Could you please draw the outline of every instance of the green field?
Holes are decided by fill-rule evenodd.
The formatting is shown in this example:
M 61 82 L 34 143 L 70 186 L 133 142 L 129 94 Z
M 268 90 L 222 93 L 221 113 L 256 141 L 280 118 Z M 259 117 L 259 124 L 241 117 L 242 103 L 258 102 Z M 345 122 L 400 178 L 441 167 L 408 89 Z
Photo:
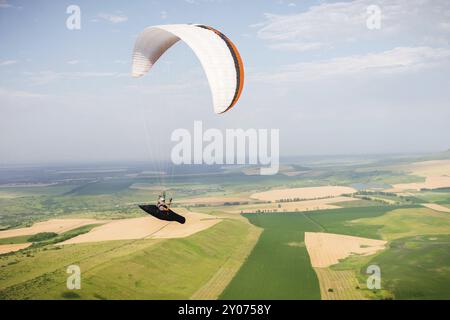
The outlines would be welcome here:
M 389 249 L 383 252 L 376 257 L 369 261 L 368 265 L 373 264 L 380 266 L 382 274 L 382 286 L 393 293 L 395 299 L 450 299 L 450 290 L 449 286 L 450 282 L 450 235 L 423 235 L 398 239 L 391 242 Z
M 450 214 L 438 212 L 427 208 L 419 207 L 415 208 L 402 208 L 391 211 L 384 215 L 379 217 L 362 219 L 354 221 L 354 227 L 357 228 L 360 226 L 364 228 L 378 228 L 378 236 L 386 240 L 392 240 L 412 236 L 427 234 L 445 234 L 450 233 Z
M 372 206 L 370 207 L 366 207 L 348 208 L 332 210 L 322 210 L 308 213 L 307 216 L 321 227 L 321 231 L 330 233 L 341 234 L 377 239 L 381 239 L 381 236 L 379 232 L 382 226 L 375 224 L 371 225 L 367 224 L 354 224 L 355 219 L 380 217 L 396 207 L 389 206 Z
M 111 179 L 109 180 L 101 181 L 97 182 L 89 183 L 73 189 L 66 194 L 71 195 L 91 195 L 112 194 L 117 193 L 121 191 L 125 190 L 135 181 L 131 179 Z
M 450 289 L 447 285 L 450 280 L 450 259 L 448 254 L 450 247 L 450 215 L 446 213 L 441 213 L 421 207 L 398 208 L 383 215 L 353 220 L 353 227 L 372 228 L 377 228 L 377 234 L 380 238 L 390 240 L 387 249 L 376 255 L 367 257 L 359 256 L 349 257 L 342 262 L 331 267 L 332 270 L 355 270 L 361 287 L 365 287 L 365 282 L 367 278 L 365 271 L 369 265 L 378 265 L 382 273 L 382 290 L 367 293 L 375 299 L 387 297 L 397 299 L 448 299 L 450 295 Z
M 321 231 L 317 226 L 302 214 L 283 214 L 252 214 L 246 215 L 250 222 L 265 229 L 258 242 L 246 262 L 220 297 L 222 299 L 320 299 L 320 291 L 317 277 L 311 266 L 309 257 L 304 244 L 304 231 Z
M 55 185 L 53 186 L 17 187 L 0 187 L 0 199 L 16 198 L 20 197 L 41 196 L 54 196 L 61 195 L 65 193 L 69 192 L 76 186 L 70 185 Z
M 447 191 L 439 191 L 441 192 L 433 191 L 423 191 L 419 193 L 416 194 L 416 197 L 420 199 L 424 202 L 431 202 L 441 204 L 450 204 L 450 191 L 446 190 Z
M 28 242 L 28 240 L 30 236 L 28 235 L 23 235 L 25 236 L 21 236 L 5 238 L 0 239 L 0 245 L 3 244 L 17 244 L 24 243 Z

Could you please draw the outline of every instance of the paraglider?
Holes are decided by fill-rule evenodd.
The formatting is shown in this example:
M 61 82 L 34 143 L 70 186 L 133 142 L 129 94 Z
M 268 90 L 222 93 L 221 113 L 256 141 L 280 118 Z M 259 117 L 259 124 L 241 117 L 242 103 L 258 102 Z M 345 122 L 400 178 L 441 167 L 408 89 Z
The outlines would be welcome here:
M 181 224 L 185 224 L 185 218 L 172 211 L 170 207 L 172 203 L 172 197 L 169 201 L 169 203 L 166 203 L 165 198 L 165 191 L 164 193 L 158 197 L 158 201 L 156 205 L 139 205 L 140 208 L 149 214 L 161 220 L 170 221 L 175 221 Z
M 244 69 L 242 60 L 236 46 L 223 33 L 209 26 L 197 24 L 174 24 L 172 25 L 160 25 L 147 27 L 140 34 L 135 43 L 132 60 L 132 77 L 140 77 L 146 74 L 164 53 L 178 41 L 183 41 L 191 48 L 199 60 L 206 75 L 211 92 L 213 109 L 216 114 L 222 114 L 230 110 L 238 101 L 242 93 L 244 81 Z M 160 199 L 156 205 L 140 205 L 139 207 L 156 218 L 169 221 L 175 221 L 184 224 L 185 218 L 170 210 L 171 198 L 169 206 L 165 203 L 165 199 Z
M 159 208 L 155 205 L 139 205 L 140 208 L 149 214 L 153 216 L 158 219 L 168 221 L 174 221 L 184 225 L 186 219 L 182 216 L 169 209 L 166 213 L 158 209 Z

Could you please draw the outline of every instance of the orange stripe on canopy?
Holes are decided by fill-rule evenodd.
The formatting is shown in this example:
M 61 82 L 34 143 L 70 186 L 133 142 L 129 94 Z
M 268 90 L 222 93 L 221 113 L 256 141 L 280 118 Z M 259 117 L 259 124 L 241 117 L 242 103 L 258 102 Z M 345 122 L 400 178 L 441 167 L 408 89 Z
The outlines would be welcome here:
M 242 59 L 236 47 L 231 40 L 219 31 L 209 26 L 201 25 L 197 26 L 208 29 L 214 32 L 225 41 L 230 50 L 232 56 L 235 62 L 237 75 L 237 79 L 238 81 L 234 97 L 229 107 L 221 113 L 225 113 L 233 107 L 239 99 L 241 95 L 243 89 L 244 79 L 244 68 L 243 64 Z

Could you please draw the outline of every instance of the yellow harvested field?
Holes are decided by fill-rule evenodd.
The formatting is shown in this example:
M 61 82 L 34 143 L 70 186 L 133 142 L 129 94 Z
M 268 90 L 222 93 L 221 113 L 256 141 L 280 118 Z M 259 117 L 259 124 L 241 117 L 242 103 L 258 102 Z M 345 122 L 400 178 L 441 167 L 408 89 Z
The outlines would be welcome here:
M 293 202 L 273 203 L 254 204 L 235 206 L 230 206 L 224 209 L 225 212 L 234 213 L 241 213 L 272 212 L 276 210 L 276 212 L 302 212 L 316 210 L 338 209 L 342 207 L 333 204 L 335 203 L 352 201 L 359 200 L 358 198 L 344 197 L 336 197 L 334 198 L 329 198 L 314 200 L 309 200 Z
M 425 204 L 421 204 L 426 207 L 439 212 L 443 212 L 450 213 L 450 208 L 437 204 L 431 203 L 423 203 Z
M 358 237 L 327 233 L 321 233 L 305 232 L 305 244 L 313 267 L 317 275 L 320 284 L 321 296 L 322 300 L 360 300 L 367 299 L 362 290 L 357 288 L 359 285 L 354 270 L 335 271 L 328 268 L 330 266 L 339 263 L 339 261 L 355 254 L 362 255 L 370 255 L 384 249 L 387 241 L 370 239 Z
M 394 187 L 385 191 L 389 192 L 402 192 L 408 190 L 416 190 L 420 191 L 422 189 L 429 189 L 446 188 L 450 187 L 450 176 L 428 176 L 425 182 L 421 183 L 396 184 L 392 186 Z
M 342 186 L 323 186 L 319 187 L 310 187 L 298 188 L 282 189 L 274 190 L 252 194 L 251 198 L 264 201 L 276 201 L 282 199 L 293 199 L 297 198 L 302 199 L 313 199 L 329 197 L 336 197 L 342 195 L 357 192 L 354 188 Z
M 424 182 L 414 183 L 396 184 L 391 188 L 384 191 L 398 193 L 410 190 L 432 189 L 443 188 L 450 188 L 450 160 L 432 160 L 428 161 L 417 162 L 410 164 L 395 166 L 392 167 L 392 169 L 405 171 L 411 174 L 427 178 Z
M 187 204 L 191 205 L 196 204 L 209 204 L 207 205 L 216 204 L 222 205 L 226 202 L 238 202 L 249 201 L 249 199 L 245 197 L 235 197 L 218 196 L 214 197 L 201 197 L 184 199 L 180 199 L 176 202 L 178 202 L 182 204 Z
M 370 255 L 384 249 L 387 241 L 364 238 L 345 235 L 326 233 L 321 233 L 305 232 L 305 244 L 313 267 L 318 268 L 325 268 L 338 263 L 341 260 L 354 254 L 363 255 Z
M 14 252 L 28 247 L 33 243 L 22 243 L 20 244 L 12 244 L 0 245 L 0 254 L 6 254 L 4 253 Z
M 413 174 L 426 177 L 431 176 L 450 176 L 450 160 L 433 160 L 431 161 L 426 161 L 413 163 L 406 167 Z
M 0 231 L 0 239 L 5 238 L 21 236 L 28 235 L 32 235 L 43 232 L 50 232 L 61 233 L 80 227 L 91 224 L 99 223 L 108 222 L 107 220 L 85 219 L 52 219 L 47 221 L 35 223 L 30 227 L 14 229 Z
M 360 289 L 356 289 L 359 285 L 355 273 L 355 271 L 351 270 L 338 271 L 332 270 L 328 268 L 314 268 L 318 278 L 320 286 L 321 296 L 322 300 L 363 300 L 367 299 L 367 298 Z
M 186 219 L 186 224 L 181 224 L 174 222 L 162 221 L 151 216 L 147 216 L 139 218 L 135 218 L 116 220 L 94 228 L 89 232 L 70 239 L 60 244 L 70 244 L 117 240 L 145 239 L 164 238 L 176 238 L 185 237 L 206 229 L 221 221 L 221 220 L 205 214 L 189 212 L 178 207 L 176 211 L 183 215 Z

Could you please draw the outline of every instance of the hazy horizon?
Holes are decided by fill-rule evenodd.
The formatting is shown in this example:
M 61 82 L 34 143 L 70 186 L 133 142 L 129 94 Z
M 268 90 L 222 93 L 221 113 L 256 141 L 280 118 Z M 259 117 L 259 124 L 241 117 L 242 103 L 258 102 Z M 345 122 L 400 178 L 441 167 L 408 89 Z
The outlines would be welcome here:
M 217 164 L 209 165 L 204 163 L 199 165 L 189 164 L 176 165 L 172 163 L 170 159 L 163 160 L 139 159 L 115 159 L 113 160 L 106 159 L 102 160 L 74 160 L 43 162 L 26 162 L 4 163 L 0 163 L 0 169 L 14 168 L 53 167 L 65 167 L 107 166 L 145 166 L 153 168 L 156 164 L 167 166 L 183 166 L 212 167 L 249 167 L 253 166 L 258 167 L 261 165 L 243 164 Z M 336 154 L 314 154 L 292 155 L 285 155 L 280 157 L 280 165 L 293 164 L 299 164 L 303 161 L 323 160 L 343 158 L 344 159 L 374 159 L 378 158 L 382 159 L 399 158 L 403 158 L 411 160 L 411 158 L 426 156 L 438 156 L 445 153 L 450 152 L 450 148 L 446 150 L 424 151 L 397 153 L 358 153 Z

